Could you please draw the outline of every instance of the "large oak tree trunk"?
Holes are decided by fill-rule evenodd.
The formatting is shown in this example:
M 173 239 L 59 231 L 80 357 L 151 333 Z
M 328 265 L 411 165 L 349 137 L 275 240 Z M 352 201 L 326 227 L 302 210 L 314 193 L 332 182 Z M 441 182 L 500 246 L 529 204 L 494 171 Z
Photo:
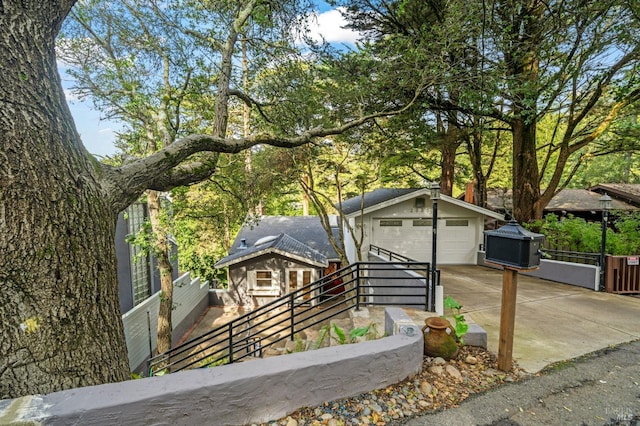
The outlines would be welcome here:
M 117 213 L 95 176 L 95 168 L 84 151 L 64 99 L 54 55 L 54 38 L 57 31 L 56 18 L 61 22 L 65 11 L 56 17 L 48 10 L 27 13 L 19 6 L 3 3 L 0 19 L 0 70 L 2 77 L 0 90 L 0 246 L 0 398 L 10 398 L 33 393 L 45 393 L 73 387 L 125 380 L 129 371 L 119 306 L 114 237 Z M 39 7 L 45 9 L 58 7 L 43 1 Z

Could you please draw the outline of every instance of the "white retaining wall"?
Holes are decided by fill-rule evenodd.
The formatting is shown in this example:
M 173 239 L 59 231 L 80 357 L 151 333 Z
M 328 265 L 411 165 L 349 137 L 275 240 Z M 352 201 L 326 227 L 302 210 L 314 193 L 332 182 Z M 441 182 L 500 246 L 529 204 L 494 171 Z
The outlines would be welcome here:
M 139 371 L 156 347 L 157 334 L 158 312 L 160 297 L 158 292 L 153 295 L 126 313 L 122 317 L 129 359 L 129 364 L 132 371 Z M 174 309 L 172 313 L 172 321 L 174 334 L 173 339 L 174 341 L 180 338 L 182 333 L 191 326 L 193 319 L 198 317 L 203 310 L 208 304 L 208 282 L 201 282 L 200 278 L 192 279 L 190 273 L 185 273 L 174 281 Z
M 0 401 L 0 420 L 25 424 L 70 425 L 104 425 L 109 424 L 144 425 L 242 425 L 265 422 L 283 417 L 301 407 L 319 405 L 323 402 L 352 396 L 396 383 L 419 372 L 422 366 L 423 354 L 423 338 L 416 325 L 393 310 L 387 313 L 388 330 L 412 331 L 376 340 L 332 347 L 205 369 L 183 371 L 163 376 L 67 390 L 50 394 Z
M 551 260 L 541 259 L 539 268 L 535 270 L 524 272 L 521 274 L 562 283 L 585 288 L 597 291 L 599 290 L 599 285 L 600 267 L 591 265 Z M 495 264 L 485 263 L 485 252 L 478 252 L 478 265 L 499 269 Z

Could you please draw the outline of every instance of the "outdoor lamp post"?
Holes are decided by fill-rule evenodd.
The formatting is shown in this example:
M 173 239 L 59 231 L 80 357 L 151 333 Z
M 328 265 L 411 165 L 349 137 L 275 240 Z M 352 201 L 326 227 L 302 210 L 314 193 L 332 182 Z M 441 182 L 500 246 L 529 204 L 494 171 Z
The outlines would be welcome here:
M 612 199 L 606 193 L 599 198 L 599 205 L 602 211 L 602 233 L 601 242 L 600 265 L 600 283 L 599 288 L 601 291 L 604 290 L 605 284 L 605 267 L 606 245 L 606 235 L 609 211 L 611 209 Z
M 436 182 L 432 182 L 430 185 L 430 196 L 432 203 L 433 216 L 432 219 L 432 248 L 431 277 L 432 289 L 437 292 L 436 287 L 436 280 L 437 276 L 436 269 L 437 249 L 438 205 L 438 201 L 440 197 L 440 185 Z M 438 306 L 436 306 L 436 311 L 438 311 Z

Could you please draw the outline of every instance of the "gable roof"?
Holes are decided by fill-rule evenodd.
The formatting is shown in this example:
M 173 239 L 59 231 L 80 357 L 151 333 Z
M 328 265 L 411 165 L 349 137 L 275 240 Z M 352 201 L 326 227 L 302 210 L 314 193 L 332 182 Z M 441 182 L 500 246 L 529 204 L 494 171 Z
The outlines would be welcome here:
M 381 188 L 364 194 L 364 205 L 363 214 L 365 214 L 421 196 L 430 198 L 430 189 L 426 188 L 392 189 L 390 188 Z M 504 215 L 488 209 L 445 195 L 441 194 L 440 200 L 481 214 L 499 220 L 504 220 Z M 354 217 L 359 216 L 362 205 L 362 197 L 358 196 L 349 199 L 342 202 L 342 210 L 347 217 Z
M 329 266 L 326 256 L 292 237 L 286 234 L 282 233 L 276 236 L 270 236 L 262 238 L 252 245 L 245 248 L 240 248 L 234 253 L 222 259 L 215 264 L 215 268 L 221 268 L 260 256 L 271 253 L 278 254 L 306 263 L 321 267 Z
M 564 189 L 554 196 L 544 210 L 546 212 L 593 212 L 600 211 L 599 199 L 602 194 L 585 189 Z M 498 210 L 507 208 L 509 211 L 512 207 L 512 190 L 488 190 L 487 203 L 491 208 Z M 612 210 L 634 210 L 637 208 L 620 200 L 612 199 Z
M 613 197 L 634 205 L 640 207 L 640 184 L 618 184 L 609 183 L 605 184 L 598 184 L 588 189 L 601 194 L 606 193 Z
M 418 191 L 419 188 L 398 189 L 388 188 L 381 188 L 364 194 L 364 208 L 365 210 L 371 207 L 396 198 Z M 344 214 L 348 216 L 354 213 L 359 212 L 362 206 L 361 202 L 362 198 L 360 195 L 352 198 L 342 201 L 342 210 Z
M 247 246 L 251 247 L 259 240 L 266 237 L 285 234 L 322 254 L 329 260 L 339 260 L 338 254 L 330 243 L 325 230 L 322 225 L 318 216 L 262 216 L 255 222 L 248 223 L 243 225 L 229 251 L 229 255 L 232 255 L 239 251 L 243 239 Z M 333 235 L 338 241 L 339 235 L 336 217 L 330 217 Z

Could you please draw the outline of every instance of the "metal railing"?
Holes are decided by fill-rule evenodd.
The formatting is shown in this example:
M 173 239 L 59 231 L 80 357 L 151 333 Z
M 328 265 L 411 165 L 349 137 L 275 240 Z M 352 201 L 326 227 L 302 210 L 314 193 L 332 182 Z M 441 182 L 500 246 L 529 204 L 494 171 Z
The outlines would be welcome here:
M 601 261 L 601 255 L 597 253 L 580 252 L 559 250 L 549 249 L 544 248 L 542 250 L 545 259 L 568 262 L 574 263 L 594 265 L 596 266 L 600 265 Z
M 418 306 L 426 310 L 434 310 L 434 283 L 429 283 L 426 278 L 430 276 L 430 264 L 407 260 L 400 262 L 357 262 L 272 301 L 231 321 L 149 360 L 149 376 L 184 370 L 237 362 L 250 357 L 262 356 L 263 350 L 286 339 L 294 341 L 296 334 L 323 323 L 353 308 L 358 310 L 365 305 L 387 305 Z
M 544 247 L 540 249 L 543 259 L 560 261 L 572 263 L 585 264 L 599 266 L 601 262 L 601 255 L 598 253 L 582 252 L 574 251 L 558 250 Z M 486 244 L 482 243 L 479 248 L 480 251 L 485 251 L 486 247 Z
M 415 262 L 415 260 L 399 254 L 377 246 L 372 244 L 371 243 L 369 250 L 370 252 L 374 253 L 379 257 L 384 258 L 388 258 L 389 261 L 394 261 Z

